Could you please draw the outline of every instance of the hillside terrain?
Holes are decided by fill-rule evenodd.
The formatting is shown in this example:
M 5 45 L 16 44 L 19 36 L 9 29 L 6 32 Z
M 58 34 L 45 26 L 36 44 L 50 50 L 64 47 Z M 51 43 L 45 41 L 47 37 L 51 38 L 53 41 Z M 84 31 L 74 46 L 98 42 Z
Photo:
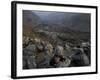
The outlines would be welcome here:
M 68 13 L 44 12 L 33 11 L 23 10 L 23 69 L 43 68 L 59 67 L 63 67 L 74 66 L 77 64 L 73 65 L 71 63 L 71 55 L 76 53 L 77 52 L 72 50 L 77 46 L 78 46 L 82 47 L 82 43 L 85 42 L 90 43 L 90 16 L 89 14 L 73 13 Z M 81 55 L 85 57 L 81 58 L 83 59 L 79 61 L 78 66 L 85 66 L 90 65 L 90 45 L 88 49 L 86 52 L 86 54 Z M 55 62 L 61 58 L 61 63 L 60 63 L 55 66 L 54 62 L 55 60 Z M 54 57 L 55 59 L 51 59 Z M 80 57 L 79 55 L 78 57 Z M 88 55 L 88 59 L 87 57 Z M 57 58 L 55 58 L 56 56 Z M 84 65 L 83 63 L 84 61 Z M 86 60 L 83 60 L 84 59 Z

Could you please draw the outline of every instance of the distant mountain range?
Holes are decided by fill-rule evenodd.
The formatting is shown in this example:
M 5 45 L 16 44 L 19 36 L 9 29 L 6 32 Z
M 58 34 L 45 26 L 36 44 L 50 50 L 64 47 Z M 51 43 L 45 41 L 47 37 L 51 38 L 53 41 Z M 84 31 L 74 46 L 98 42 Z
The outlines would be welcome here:
M 64 32 L 74 32 L 72 31 L 77 32 L 90 32 L 90 14 L 76 13 L 68 13 L 62 12 L 64 13 L 60 12 L 48 12 L 38 11 L 34 11 L 24 10 L 23 13 L 23 25 L 28 27 L 29 26 L 33 28 L 34 29 L 42 29 L 52 31 L 61 32 L 59 31 Z
M 77 40 L 75 41 L 79 42 L 79 40 L 83 40 L 88 41 L 90 38 L 90 16 L 89 14 L 73 13 L 64 13 L 48 12 L 41 12 L 25 10 L 23 12 L 23 36 L 27 36 L 33 38 L 38 38 L 52 42 L 56 41 L 54 40 L 64 41 L 68 40 L 70 41 Z

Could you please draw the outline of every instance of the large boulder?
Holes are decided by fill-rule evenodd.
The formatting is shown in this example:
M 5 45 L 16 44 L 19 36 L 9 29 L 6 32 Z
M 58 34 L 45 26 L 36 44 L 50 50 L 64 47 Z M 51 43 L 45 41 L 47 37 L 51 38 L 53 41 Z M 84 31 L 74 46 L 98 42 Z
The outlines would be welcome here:
M 32 69 L 36 68 L 36 62 L 35 58 L 36 52 L 36 46 L 34 44 L 30 44 L 32 45 L 29 45 L 25 48 L 23 48 L 23 69 Z
M 33 45 L 29 45 L 25 48 L 23 48 L 23 55 L 25 55 L 30 56 L 35 55 L 36 49 L 36 48 L 35 44 L 31 44 Z
M 71 65 L 69 66 L 89 66 L 89 60 L 86 54 L 79 49 L 78 49 L 74 52 L 75 53 L 71 55 Z
M 34 56 L 24 56 L 23 59 L 23 69 L 33 69 L 37 67 Z

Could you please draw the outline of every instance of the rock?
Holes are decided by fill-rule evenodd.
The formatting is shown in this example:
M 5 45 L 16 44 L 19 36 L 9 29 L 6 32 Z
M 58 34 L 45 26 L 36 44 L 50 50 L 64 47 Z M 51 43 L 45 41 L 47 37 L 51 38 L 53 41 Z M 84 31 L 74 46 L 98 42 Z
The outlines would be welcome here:
M 32 45 L 28 45 L 26 48 L 26 50 L 34 52 L 36 51 L 36 45 L 34 44 L 30 44 Z
M 32 56 L 30 56 L 27 61 L 27 64 L 29 69 L 33 69 L 37 67 L 35 66 L 37 66 L 35 62 L 35 58 Z
M 33 44 L 31 45 L 29 45 L 25 48 L 23 48 L 23 55 L 27 55 L 30 56 L 35 55 L 36 50 L 36 46 Z
M 36 68 L 35 57 L 33 56 L 23 56 L 23 69 L 32 69 Z
M 81 51 L 82 50 L 77 49 L 75 53 L 73 55 L 72 53 L 71 60 L 71 66 L 88 66 L 89 64 L 89 60 L 86 54 Z
M 44 59 L 38 64 L 38 68 L 49 68 L 50 64 L 48 63 L 50 63 L 50 59 L 52 59 L 48 56 L 44 56 Z
M 26 48 L 23 48 L 23 69 L 31 69 L 36 68 L 36 63 L 35 59 L 36 51 L 36 46 L 33 44 L 28 45 Z
M 36 38 L 34 40 L 35 43 L 40 43 L 40 39 Z

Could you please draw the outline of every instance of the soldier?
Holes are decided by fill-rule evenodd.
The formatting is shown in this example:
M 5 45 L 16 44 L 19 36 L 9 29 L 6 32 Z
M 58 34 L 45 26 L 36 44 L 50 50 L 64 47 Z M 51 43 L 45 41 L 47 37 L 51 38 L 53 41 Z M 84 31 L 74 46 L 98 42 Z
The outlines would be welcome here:
M 89 62 L 90 64 L 91 56 L 90 58 L 91 54 L 90 51 L 90 46 L 89 42 L 85 43 L 88 45 L 82 45 L 82 47 L 84 51 L 84 52 L 87 56 L 89 58 Z
M 28 46 L 29 38 L 30 37 L 25 37 L 24 35 L 23 40 L 23 48 L 27 47 Z
M 44 45 L 44 50 L 42 54 L 44 55 L 41 61 L 38 65 L 39 68 L 49 68 L 50 67 L 49 63 L 51 58 L 53 57 L 53 52 L 52 54 L 53 49 L 52 45 L 48 42 L 45 42 L 45 44 L 42 40 L 43 47 Z
M 57 55 L 64 55 L 64 49 L 61 45 L 57 45 L 55 48 L 54 54 Z
M 50 61 L 50 66 L 55 67 L 55 68 L 58 67 L 68 67 L 70 64 L 70 59 L 67 58 L 61 55 L 55 55 Z
M 38 53 L 43 52 L 44 48 L 44 47 L 41 40 L 37 38 L 34 39 L 37 50 Z
M 45 50 L 46 55 L 51 56 L 53 56 L 53 47 L 48 41 L 45 46 L 44 52 Z

